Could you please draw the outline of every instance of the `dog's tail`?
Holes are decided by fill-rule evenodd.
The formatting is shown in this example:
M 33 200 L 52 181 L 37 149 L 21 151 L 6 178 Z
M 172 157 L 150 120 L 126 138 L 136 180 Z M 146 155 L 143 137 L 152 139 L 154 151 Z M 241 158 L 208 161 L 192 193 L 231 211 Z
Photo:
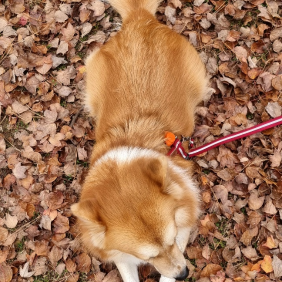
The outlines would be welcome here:
M 116 10 L 121 16 L 124 20 L 132 11 L 139 9 L 144 9 L 148 11 L 153 14 L 155 14 L 159 4 L 162 0 L 109 0 L 110 3 Z

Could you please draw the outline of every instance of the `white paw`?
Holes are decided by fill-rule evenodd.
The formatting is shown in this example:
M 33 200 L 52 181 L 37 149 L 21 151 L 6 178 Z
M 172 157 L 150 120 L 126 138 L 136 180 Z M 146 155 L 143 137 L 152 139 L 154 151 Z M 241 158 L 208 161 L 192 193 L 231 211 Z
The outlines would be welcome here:
M 169 278 L 162 276 L 161 275 L 160 282 L 175 282 L 175 279 Z

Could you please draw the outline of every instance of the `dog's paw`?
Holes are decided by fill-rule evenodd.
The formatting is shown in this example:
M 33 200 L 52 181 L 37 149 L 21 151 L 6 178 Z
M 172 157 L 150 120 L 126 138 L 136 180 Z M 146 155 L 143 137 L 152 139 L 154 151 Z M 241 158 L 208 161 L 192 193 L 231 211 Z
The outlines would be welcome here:
M 167 278 L 167 277 L 162 276 L 161 275 L 160 282 L 175 282 L 176 280 L 171 278 Z

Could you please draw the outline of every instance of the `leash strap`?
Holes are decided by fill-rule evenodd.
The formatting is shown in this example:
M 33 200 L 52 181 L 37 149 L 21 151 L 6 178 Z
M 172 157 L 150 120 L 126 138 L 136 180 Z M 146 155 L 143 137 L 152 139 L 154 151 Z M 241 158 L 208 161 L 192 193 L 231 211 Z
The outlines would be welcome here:
M 185 138 L 182 140 L 179 140 L 174 134 L 170 132 L 166 132 L 166 144 L 171 147 L 171 148 L 167 155 L 171 156 L 175 151 L 185 159 L 190 159 L 190 158 L 201 154 L 226 143 L 249 136 L 256 133 L 269 129 L 282 124 L 282 116 L 279 117 L 272 119 L 257 125 L 237 132 L 220 138 L 211 142 L 194 149 L 190 149 L 189 153 L 186 153 L 182 145 L 183 140 L 189 140 L 191 146 L 194 142 L 189 138 Z
M 225 136 L 206 144 L 194 149 L 190 150 L 188 155 L 191 157 L 201 154 L 209 150 L 217 147 L 223 144 L 254 134 L 271 128 L 282 124 L 282 116 L 275 118 L 262 123 L 244 130 Z

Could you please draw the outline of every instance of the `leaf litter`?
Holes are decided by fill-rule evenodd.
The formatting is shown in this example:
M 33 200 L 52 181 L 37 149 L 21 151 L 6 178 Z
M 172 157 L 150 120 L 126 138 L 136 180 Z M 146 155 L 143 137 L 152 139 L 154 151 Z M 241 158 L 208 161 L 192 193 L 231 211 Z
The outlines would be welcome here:
M 114 265 L 104 263 L 90 257 L 76 238 L 78 234 L 69 207 L 77 201 L 83 180 L 88 168 L 90 152 L 95 141 L 94 122 L 82 109 L 85 71 L 84 60 L 90 52 L 104 43 L 120 29 L 121 21 L 116 12 L 105 2 L 98 0 L 68 0 L 64 1 L 11 0 L 0 3 L 0 222 L 0 282 L 20 281 L 102 281 L 122 281 Z M 194 158 L 196 165 L 195 178 L 199 184 L 202 196 L 203 214 L 186 250 L 187 265 L 190 271 L 188 281 L 216 282 L 247 281 L 278 281 L 282 276 L 282 130 L 281 126 L 221 146 Z M 282 1 L 250 0 L 184 0 L 169 0 L 161 3 L 157 13 L 157 19 L 184 36 L 195 46 L 207 68 L 210 78 L 210 99 L 198 106 L 194 136 L 197 146 L 229 134 L 281 115 L 282 107 L 282 29 L 281 25 Z M 143 282 L 156 282 L 159 276 L 152 266 L 142 266 L 139 272 Z

